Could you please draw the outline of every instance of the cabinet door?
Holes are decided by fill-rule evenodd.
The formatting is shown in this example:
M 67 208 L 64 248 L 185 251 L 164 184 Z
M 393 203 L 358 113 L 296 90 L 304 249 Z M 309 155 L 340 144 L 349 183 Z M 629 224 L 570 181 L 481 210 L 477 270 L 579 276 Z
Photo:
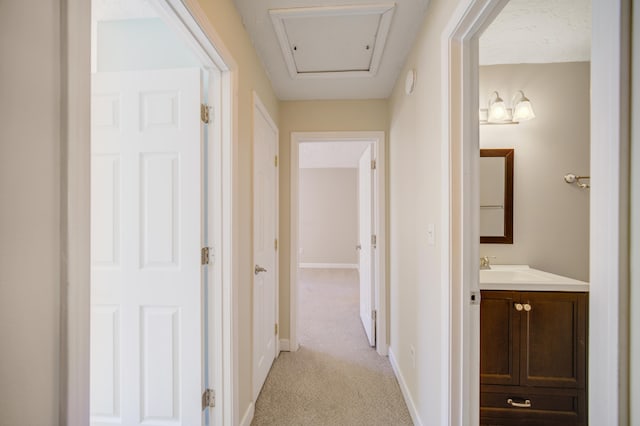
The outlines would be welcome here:
M 521 312 L 516 311 L 515 304 L 519 296 L 517 292 L 501 291 L 482 291 L 481 295 L 480 326 L 480 381 L 482 385 L 518 385 L 519 379 Z
M 520 386 L 535 386 L 585 389 L 586 345 L 586 297 L 585 293 L 537 292 L 526 292 L 521 294 L 521 302 L 525 307 L 522 318 L 520 365 Z

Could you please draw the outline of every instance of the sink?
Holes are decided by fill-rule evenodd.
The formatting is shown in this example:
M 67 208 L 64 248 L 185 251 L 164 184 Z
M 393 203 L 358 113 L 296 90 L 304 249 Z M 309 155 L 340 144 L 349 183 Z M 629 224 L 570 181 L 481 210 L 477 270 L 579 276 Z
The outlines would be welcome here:
M 527 265 L 492 265 L 490 269 L 484 270 L 480 270 L 480 290 L 507 290 L 530 291 L 573 291 L 584 292 L 588 291 L 589 283 L 531 268 Z

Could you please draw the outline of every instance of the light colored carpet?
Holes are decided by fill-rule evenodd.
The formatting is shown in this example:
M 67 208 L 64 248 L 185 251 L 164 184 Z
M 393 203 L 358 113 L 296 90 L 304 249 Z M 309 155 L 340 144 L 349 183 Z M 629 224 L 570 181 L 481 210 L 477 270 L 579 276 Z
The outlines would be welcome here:
M 302 269 L 299 286 L 299 339 L 301 346 L 296 353 L 282 352 L 274 363 L 256 404 L 253 425 L 412 425 L 411 419 L 388 359 L 380 356 L 369 346 L 359 318 L 359 295 L 357 270 L 324 270 Z

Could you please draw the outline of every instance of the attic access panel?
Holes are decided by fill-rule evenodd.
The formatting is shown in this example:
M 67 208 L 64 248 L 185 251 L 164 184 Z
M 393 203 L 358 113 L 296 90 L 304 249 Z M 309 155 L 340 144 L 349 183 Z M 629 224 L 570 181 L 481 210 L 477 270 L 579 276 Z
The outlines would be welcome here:
M 374 76 L 377 72 L 390 26 L 395 4 L 383 4 L 381 5 L 370 5 L 281 9 L 269 10 L 288 70 L 292 78 L 326 78 Z

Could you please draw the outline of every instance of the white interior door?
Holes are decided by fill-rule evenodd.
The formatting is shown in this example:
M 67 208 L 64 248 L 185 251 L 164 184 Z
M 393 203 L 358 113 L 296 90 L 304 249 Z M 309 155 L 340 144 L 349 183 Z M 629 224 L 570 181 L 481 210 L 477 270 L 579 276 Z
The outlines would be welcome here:
M 374 301 L 373 253 L 374 247 L 372 243 L 373 227 L 373 198 L 372 194 L 373 186 L 372 159 L 372 152 L 370 144 L 365 150 L 359 160 L 358 188 L 359 208 L 359 270 L 360 292 L 360 317 L 368 339 L 371 346 L 375 346 L 375 326 Z
M 254 397 L 258 396 L 277 353 L 276 310 L 277 284 L 276 263 L 277 195 L 277 167 L 275 161 L 278 143 L 277 130 L 268 116 L 256 105 L 254 112 L 254 233 L 253 237 L 254 247 L 254 286 L 253 290 L 254 370 Z
M 93 74 L 92 87 L 92 120 L 91 335 L 91 389 L 90 408 L 92 425 L 202 425 L 201 399 L 203 376 L 202 314 L 200 250 L 201 246 L 201 160 L 202 126 L 200 120 L 201 78 L 199 69 L 174 70 Z

